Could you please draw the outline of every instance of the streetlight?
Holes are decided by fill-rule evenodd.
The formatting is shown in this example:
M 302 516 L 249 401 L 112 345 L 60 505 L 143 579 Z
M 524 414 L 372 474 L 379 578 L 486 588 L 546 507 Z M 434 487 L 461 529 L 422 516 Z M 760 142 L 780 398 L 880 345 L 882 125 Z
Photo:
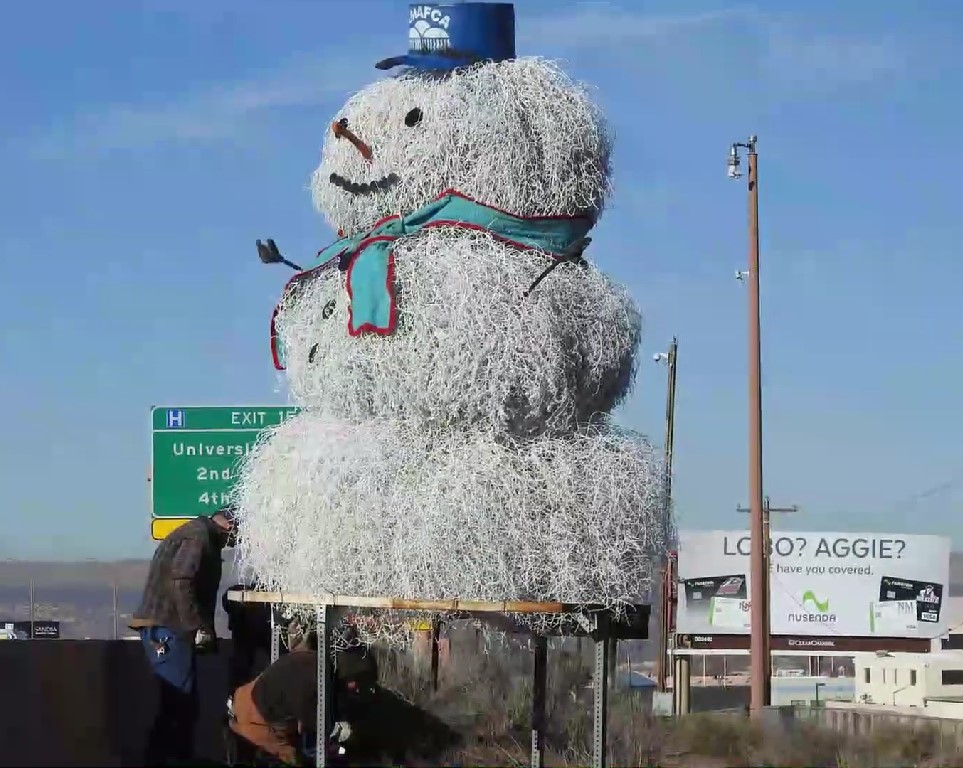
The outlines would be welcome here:
M 672 462 L 673 458 L 677 347 L 677 337 L 673 337 L 669 351 L 653 354 L 653 360 L 657 363 L 666 363 L 668 376 L 666 401 L 664 459 L 664 484 L 663 495 L 665 506 L 665 519 L 669 524 L 671 511 Z M 660 627 L 659 662 L 657 677 L 657 687 L 660 692 L 666 692 L 667 686 L 669 647 L 669 617 L 668 613 L 671 609 L 670 600 L 663 599 Z M 665 582 L 671 577 L 667 561 L 663 567 L 662 574 L 663 582 L 662 587 L 663 595 L 668 596 L 671 586 Z
M 758 191 L 756 136 L 752 135 L 747 142 L 736 142 L 731 145 L 728 161 L 728 177 L 735 179 L 740 178 L 740 149 L 746 149 L 748 157 L 748 179 L 749 260 L 747 273 L 738 276 L 748 287 L 749 298 L 748 325 L 748 382 L 749 470 L 751 611 L 750 616 L 751 685 L 750 696 L 750 710 L 755 715 L 760 715 L 769 702 L 771 663 L 770 645 L 767 630 L 769 608 L 767 599 L 766 546 L 764 515 L 762 452 L 761 344 L 760 339 Z

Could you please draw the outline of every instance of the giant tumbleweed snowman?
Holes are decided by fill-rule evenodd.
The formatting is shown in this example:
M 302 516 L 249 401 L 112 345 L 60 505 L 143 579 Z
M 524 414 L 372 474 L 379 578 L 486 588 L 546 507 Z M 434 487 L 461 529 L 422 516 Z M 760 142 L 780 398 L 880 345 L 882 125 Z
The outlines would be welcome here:
M 274 364 L 285 370 L 292 401 L 303 411 L 267 435 L 245 463 L 237 491 L 241 512 L 239 561 L 268 588 L 294 593 L 486 600 L 553 600 L 618 607 L 645 597 L 669 532 L 658 453 L 643 439 L 616 429 L 608 416 L 632 385 L 642 322 L 633 300 L 581 256 L 608 193 L 610 144 L 604 120 L 582 89 L 544 59 L 514 57 L 514 7 L 506 2 L 410 6 L 409 54 L 377 64 L 382 69 L 403 66 L 402 74 L 380 80 L 352 96 L 336 115 L 312 180 L 314 202 L 341 237 L 287 285 L 272 322 Z

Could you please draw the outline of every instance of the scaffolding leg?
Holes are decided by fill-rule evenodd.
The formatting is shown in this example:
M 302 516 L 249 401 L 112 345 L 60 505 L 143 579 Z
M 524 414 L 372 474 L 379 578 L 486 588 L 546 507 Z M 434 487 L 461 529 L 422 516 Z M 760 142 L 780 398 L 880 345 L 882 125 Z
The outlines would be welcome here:
M 606 768 L 607 762 L 607 720 L 609 657 L 611 650 L 611 644 L 609 640 L 609 628 L 610 624 L 608 614 L 600 613 L 597 618 L 597 636 L 595 640 L 595 666 L 593 683 L 594 699 L 594 727 L 593 768 Z
M 281 628 L 276 620 L 277 604 L 270 604 L 271 642 L 270 652 L 271 656 L 271 663 L 277 661 L 280 655 L 280 636 Z
M 332 628 L 334 617 L 334 607 L 326 605 L 318 606 L 317 614 L 318 666 L 317 670 L 318 682 L 318 695 L 316 715 L 316 754 L 315 765 L 319 768 L 327 767 L 327 739 L 333 728 L 333 713 L 332 702 L 334 675 L 333 670 Z
M 618 640 L 615 638 L 610 638 L 609 643 L 608 674 L 609 674 L 608 685 L 611 686 L 616 686 L 617 661 L 618 655 Z
M 431 627 L 430 650 L 430 671 L 432 690 L 437 692 L 439 684 L 439 659 L 440 621 L 437 617 L 432 620 Z
M 531 768 L 542 768 L 544 761 L 544 739 L 546 719 L 547 661 L 547 637 L 539 636 L 534 639 L 533 691 L 531 723 Z

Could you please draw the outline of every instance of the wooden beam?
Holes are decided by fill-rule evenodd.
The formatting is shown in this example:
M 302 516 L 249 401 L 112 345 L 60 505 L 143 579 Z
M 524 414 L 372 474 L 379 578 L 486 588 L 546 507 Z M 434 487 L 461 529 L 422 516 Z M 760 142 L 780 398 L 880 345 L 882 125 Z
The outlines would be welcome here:
M 277 592 L 230 590 L 227 598 L 234 602 L 273 603 L 296 605 L 323 605 L 343 607 L 450 612 L 455 611 L 485 613 L 518 613 L 547 614 L 600 611 L 605 609 L 598 605 L 583 605 L 559 602 L 515 601 L 496 601 L 490 602 L 455 599 L 451 600 L 432 600 L 377 597 L 348 596 L 329 594 L 313 595 Z

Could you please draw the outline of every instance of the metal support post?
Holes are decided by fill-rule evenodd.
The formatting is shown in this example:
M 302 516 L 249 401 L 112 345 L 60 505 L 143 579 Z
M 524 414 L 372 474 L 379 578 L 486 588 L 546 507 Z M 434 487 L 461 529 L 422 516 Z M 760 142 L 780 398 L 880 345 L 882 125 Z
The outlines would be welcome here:
M 280 627 L 276 620 L 276 604 L 270 604 L 270 619 L 271 627 L 270 640 L 271 644 L 270 651 L 272 663 L 278 660 L 280 653 Z
M 327 739 L 333 728 L 333 686 L 334 682 L 333 665 L 332 632 L 335 611 L 333 607 L 328 605 L 320 605 L 317 609 L 317 629 L 318 663 L 317 672 L 318 692 L 316 716 L 316 767 L 321 768 L 327 767 Z
M 686 654 L 674 654 L 673 686 L 673 715 L 680 716 L 689 714 L 691 710 L 691 657 Z
M 607 719 L 609 656 L 611 651 L 610 636 L 610 616 L 605 612 L 597 614 L 597 635 L 595 639 L 595 666 L 593 683 L 594 701 L 594 723 L 593 768 L 606 768 L 607 762 Z
M 116 580 L 112 584 L 112 613 L 113 625 L 112 636 L 113 640 L 117 640 L 119 638 L 118 617 L 118 611 L 119 609 L 117 585 Z
M 548 642 L 546 637 L 538 636 L 534 640 L 533 692 L 531 726 L 531 768 L 542 768 L 544 760 L 544 737 L 546 721 L 547 663 L 547 650 Z
M 430 654 L 430 671 L 432 690 L 437 692 L 439 684 L 439 650 L 440 630 L 441 622 L 437 617 L 431 621 Z

